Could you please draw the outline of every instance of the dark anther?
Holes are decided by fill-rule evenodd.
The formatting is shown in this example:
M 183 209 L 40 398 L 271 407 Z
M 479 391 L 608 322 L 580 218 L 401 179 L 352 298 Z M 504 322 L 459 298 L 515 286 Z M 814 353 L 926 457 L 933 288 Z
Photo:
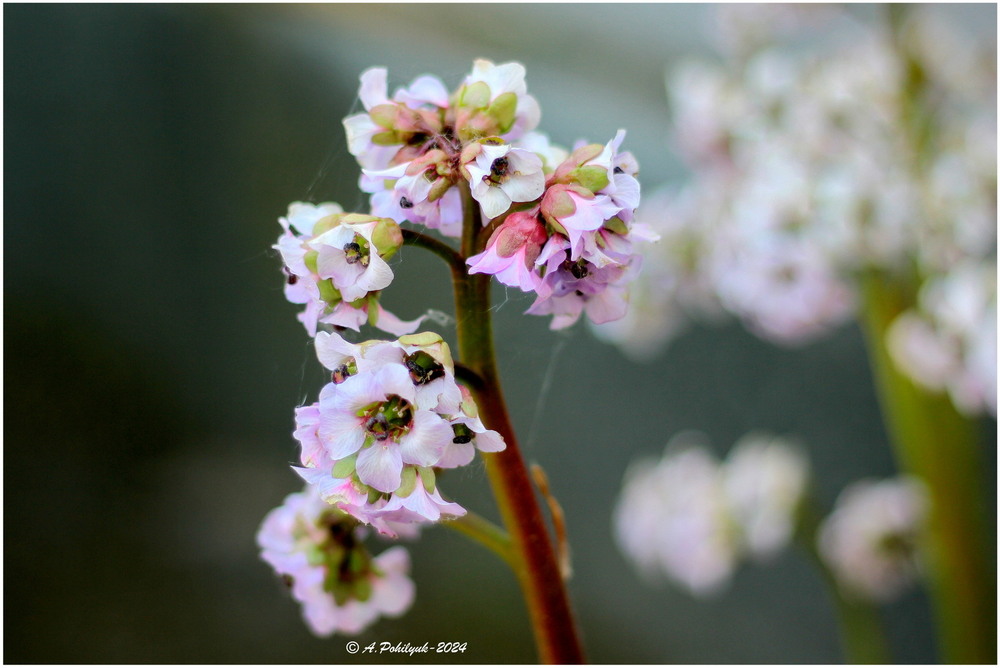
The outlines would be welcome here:
M 624 173 L 624 171 L 620 166 L 616 166 L 613 171 L 614 171 L 615 174 L 620 174 Z
M 418 351 L 410 355 L 405 356 L 404 363 L 414 384 L 419 385 L 427 384 L 445 375 L 445 370 L 443 365 L 435 360 L 431 355 L 423 351 Z
M 298 282 L 298 277 L 294 274 L 289 274 L 287 277 L 287 284 L 290 285 L 294 285 Z
M 576 289 L 575 294 L 580 297 L 585 297 L 585 294 L 581 291 Z
M 582 279 L 588 276 L 590 272 L 584 260 L 572 261 L 567 260 L 562 263 L 560 267 L 562 270 L 570 272 L 576 279 Z
M 345 245 L 343 248 L 345 255 L 345 259 L 348 264 L 354 264 L 360 262 L 366 264 L 360 245 L 357 243 L 352 241 Z
M 409 199 L 404 196 L 399 199 L 399 206 L 404 209 L 408 209 L 413 207 L 415 205 Z
M 509 163 L 507 157 L 499 157 L 494 160 L 490 169 L 491 177 L 495 179 L 499 179 L 507 175 L 509 167 Z
M 343 364 L 332 371 L 331 379 L 334 384 L 339 384 L 348 378 L 351 374 L 347 364 Z
M 366 430 L 378 441 L 384 441 L 390 437 L 388 421 L 382 413 L 379 413 L 369 418 L 365 426 Z
M 453 424 L 452 426 L 454 434 L 453 443 L 458 444 L 465 444 L 471 442 L 474 433 L 464 424 Z

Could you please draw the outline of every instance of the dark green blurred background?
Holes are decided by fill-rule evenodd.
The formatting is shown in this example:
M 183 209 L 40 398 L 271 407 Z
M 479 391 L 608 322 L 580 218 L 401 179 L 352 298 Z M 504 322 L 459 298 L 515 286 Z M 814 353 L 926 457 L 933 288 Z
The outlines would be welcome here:
M 347 210 L 365 207 L 340 121 L 357 108 L 357 76 L 369 65 L 387 65 L 392 87 L 428 71 L 456 86 L 476 57 L 522 61 L 543 112 L 541 129 L 566 146 L 581 137 L 603 143 L 624 126 L 647 189 L 683 175 L 666 146 L 664 69 L 678 58 L 709 53 L 707 8 L 690 5 L 344 5 L 306 6 L 4 5 L 5 145 L 4 209 L 5 445 L 4 660 L 9 663 L 355 663 L 340 638 L 317 640 L 306 630 L 296 605 L 257 554 L 253 536 L 264 514 L 301 485 L 288 466 L 298 455 L 291 433 L 294 405 L 314 400 L 323 379 L 304 332 L 282 295 L 279 259 L 270 249 L 290 200 L 339 201 Z M 635 456 L 659 453 L 670 436 L 683 429 L 703 429 L 722 454 L 741 434 L 757 428 L 799 436 L 808 445 L 821 499 L 829 505 L 846 482 L 893 473 L 858 329 L 852 325 L 819 343 L 794 351 L 767 346 L 736 327 L 693 330 L 648 366 L 635 365 L 579 327 L 553 335 L 544 320 L 520 316 L 528 301 L 497 290 L 500 365 L 526 456 L 544 466 L 568 517 L 575 569 L 571 590 L 591 660 L 598 662 L 824 663 L 841 661 L 830 603 L 803 555 L 792 549 L 770 566 L 743 568 L 723 597 L 699 602 L 669 588 L 649 588 L 637 579 L 613 544 L 609 520 L 626 465 Z M 358 641 L 468 642 L 462 663 L 534 661 L 534 651 L 516 583 L 501 561 L 446 529 L 435 526 L 411 547 L 418 600 L 407 616 L 371 627 Z M 404 250 L 385 303 L 405 318 L 428 307 L 451 311 L 446 271 L 414 249 Z M 915 590 L 884 610 L 899 661 L 934 660 L 926 597 Z M 447 494 L 486 515 L 495 515 L 480 467 L 447 476 Z M 983 424 L 988 480 L 995 477 L 995 421 Z M 993 28 L 995 6 L 966 7 L 963 16 Z

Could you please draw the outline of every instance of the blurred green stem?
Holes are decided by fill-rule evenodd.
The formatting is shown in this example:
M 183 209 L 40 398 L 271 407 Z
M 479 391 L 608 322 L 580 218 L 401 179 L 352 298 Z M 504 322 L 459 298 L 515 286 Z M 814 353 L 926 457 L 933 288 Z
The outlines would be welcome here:
M 931 508 L 926 540 L 929 585 L 938 633 L 939 649 L 943 663 L 996 664 L 996 572 L 987 553 L 990 533 L 986 525 L 981 461 L 975 424 L 957 412 L 946 394 L 925 391 L 897 369 L 887 350 L 886 331 L 897 316 L 915 302 L 910 287 L 881 273 L 871 272 L 863 276 L 863 319 L 870 361 L 888 433 L 901 469 L 922 479 L 929 491 Z
M 485 425 L 501 434 L 506 444 L 505 450 L 497 453 L 484 453 L 487 474 L 505 527 L 510 535 L 510 562 L 524 593 L 541 662 L 580 664 L 584 659 L 564 582 L 559 569 L 554 548 L 546 526 L 508 414 L 495 361 L 490 304 L 491 275 L 469 273 L 462 271 L 453 270 L 459 356 L 461 363 L 482 380 L 480 384 L 471 386 Z M 480 251 L 485 240 L 477 205 L 467 187 L 462 189 L 464 218 L 461 254 L 466 258 Z
M 883 624 L 876 606 L 869 602 L 846 594 L 820 555 L 817 544 L 818 529 L 821 517 L 811 499 L 805 499 L 799 510 L 796 538 L 810 557 L 821 574 L 835 605 L 845 662 L 852 664 L 887 664 L 891 662 L 891 655 Z

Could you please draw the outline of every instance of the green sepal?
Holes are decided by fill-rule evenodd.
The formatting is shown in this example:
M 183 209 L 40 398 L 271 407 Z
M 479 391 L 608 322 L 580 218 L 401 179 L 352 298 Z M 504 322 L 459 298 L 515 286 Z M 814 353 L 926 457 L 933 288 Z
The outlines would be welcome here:
M 608 185 L 609 181 L 606 168 L 595 165 L 584 165 L 573 170 L 569 175 L 581 185 L 594 193 L 599 191 Z
M 353 589 L 353 598 L 360 602 L 365 602 L 369 600 L 373 592 L 373 588 L 370 581 L 367 577 L 363 577 L 355 581 Z
M 320 219 L 314 224 L 312 232 L 314 237 L 318 236 L 338 226 L 345 216 L 344 214 L 331 214 Z
M 410 346 L 425 347 L 444 341 L 439 334 L 429 331 L 405 335 L 398 338 L 399 343 Z
M 416 486 L 416 470 L 411 466 L 407 466 L 402 470 L 400 487 L 396 490 L 395 495 L 402 498 L 408 497 L 414 490 Z
M 396 132 L 392 130 L 388 130 L 374 135 L 371 139 L 373 144 L 381 146 L 393 146 L 402 143 L 399 138 Z
M 317 274 L 318 272 L 318 251 L 314 250 L 308 250 L 303 257 L 303 261 L 306 266 L 312 273 Z
M 374 504 L 382 497 L 381 492 L 373 488 L 368 488 L 368 498 L 367 500 L 369 504 Z
M 339 290 L 336 289 L 333 284 L 332 279 L 325 279 L 317 282 L 317 286 L 319 290 L 321 299 L 328 304 L 332 306 L 342 301 L 342 296 Z
M 428 201 L 434 202 L 441 198 L 453 185 L 450 179 L 444 178 L 438 178 L 434 183 L 428 193 Z
M 382 128 L 395 128 L 398 109 L 395 104 L 387 103 L 374 106 L 368 113 L 372 121 Z
M 617 215 L 603 222 L 603 227 L 617 234 L 623 235 L 623 236 L 628 234 L 628 229 L 626 225 Z
M 512 92 L 507 92 L 498 96 L 490 105 L 486 113 L 494 119 L 499 125 L 499 134 L 504 134 L 508 132 L 514 124 L 518 99 L 517 95 Z
M 324 581 L 324 589 L 329 593 L 333 595 L 335 601 L 338 606 L 344 606 L 352 598 L 353 586 L 350 584 L 339 580 L 339 574 L 335 571 L 329 571 Z
M 310 544 L 305 551 L 306 558 L 308 563 L 313 566 L 324 564 L 327 558 L 326 554 L 320 546 L 315 544 Z
M 382 258 L 387 260 L 395 254 L 403 243 L 403 238 L 399 225 L 392 218 L 380 218 L 374 227 L 372 234 L 372 243 L 378 251 L 378 253 Z
M 427 493 L 433 493 L 436 486 L 436 476 L 432 468 L 419 466 L 417 470 L 420 474 L 423 486 Z
M 556 233 L 560 234 L 565 237 L 569 237 L 568 233 L 564 226 L 553 218 L 546 216 L 546 220 L 550 229 L 550 233 Z
M 484 82 L 475 82 L 475 83 L 465 86 L 461 94 L 460 105 L 478 109 L 482 109 L 489 106 L 491 92 L 489 86 Z
M 336 462 L 332 470 L 332 477 L 342 479 L 351 477 L 354 473 L 356 469 L 357 454 L 356 453 Z

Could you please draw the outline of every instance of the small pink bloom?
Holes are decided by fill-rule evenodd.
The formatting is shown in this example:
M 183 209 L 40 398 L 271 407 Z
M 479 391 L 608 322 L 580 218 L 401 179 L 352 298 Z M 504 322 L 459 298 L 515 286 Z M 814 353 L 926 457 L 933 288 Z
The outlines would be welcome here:
M 395 546 L 373 559 L 361 541 L 364 530 L 358 527 L 357 522 L 323 501 L 317 489 L 308 486 L 304 492 L 288 495 L 283 505 L 271 511 L 265 518 L 257 535 L 262 558 L 288 581 L 293 597 L 302 604 L 304 619 L 315 635 L 326 636 L 334 633 L 357 634 L 381 616 L 395 617 L 403 613 L 412 605 L 415 589 L 409 577 L 409 558 L 404 548 Z

